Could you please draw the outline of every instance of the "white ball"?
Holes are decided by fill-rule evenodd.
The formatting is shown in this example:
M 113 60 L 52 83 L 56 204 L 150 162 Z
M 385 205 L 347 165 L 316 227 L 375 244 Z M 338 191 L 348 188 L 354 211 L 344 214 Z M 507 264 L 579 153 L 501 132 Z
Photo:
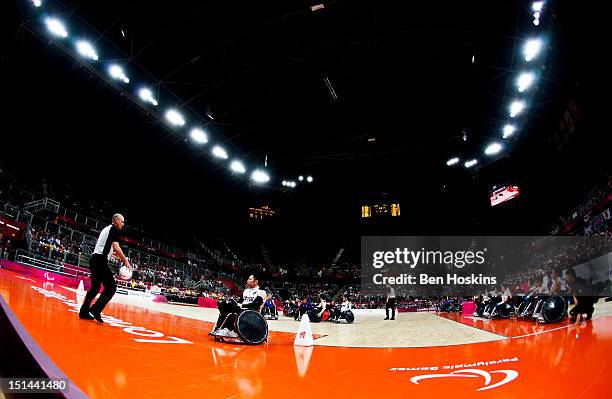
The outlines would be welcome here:
M 119 269 L 119 274 L 123 279 L 127 280 L 131 279 L 132 275 L 132 271 L 129 269 L 124 265 Z

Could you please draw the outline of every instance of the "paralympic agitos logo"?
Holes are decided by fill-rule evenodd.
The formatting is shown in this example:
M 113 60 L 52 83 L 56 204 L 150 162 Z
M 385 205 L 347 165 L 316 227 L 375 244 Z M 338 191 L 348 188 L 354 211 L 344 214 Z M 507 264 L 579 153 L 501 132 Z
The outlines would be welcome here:
M 484 386 L 476 390 L 481 391 L 492 389 L 506 384 L 517 378 L 519 373 L 514 370 L 494 370 L 489 372 L 478 369 L 464 369 L 445 374 L 428 374 L 417 376 L 410 378 L 411 382 L 418 385 L 420 380 L 439 378 L 476 378 L 480 377 L 484 378 Z M 502 374 L 504 375 L 503 379 L 491 385 L 492 379 L 491 374 Z
M 389 369 L 389 371 L 398 372 L 404 372 L 427 371 L 428 373 L 410 377 L 410 382 L 419 386 L 421 381 L 430 379 L 451 378 L 477 378 L 482 379 L 482 385 L 475 390 L 482 391 L 500 387 L 511 382 L 517 378 L 519 374 L 518 371 L 511 369 L 502 369 L 487 371 L 475 367 L 485 367 L 499 365 L 510 366 L 510 363 L 514 363 L 519 361 L 518 357 L 495 360 L 471 362 L 438 366 L 404 367 L 394 367 Z

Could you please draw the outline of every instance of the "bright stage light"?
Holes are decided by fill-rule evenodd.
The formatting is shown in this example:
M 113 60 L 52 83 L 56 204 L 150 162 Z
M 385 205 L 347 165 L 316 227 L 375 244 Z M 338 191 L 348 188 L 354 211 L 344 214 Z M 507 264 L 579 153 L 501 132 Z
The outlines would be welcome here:
M 45 23 L 49 32 L 50 32 L 55 36 L 65 38 L 69 35 L 67 31 L 64 24 L 62 22 L 55 18 L 46 18 Z
M 125 83 L 129 83 L 129 79 L 125 74 L 123 70 L 120 65 L 114 64 L 109 67 L 109 73 L 112 78 L 117 80 L 121 80 Z
M 510 106 L 510 117 L 514 118 L 515 117 L 523 111 L 525 107 L 525 103 L 522 101 L 514 101 Z
M 247 170 L 246 169 L 243 164 L 239 161 L 236 160 L 231 163 L 231 170 L 237 173 L 243 173 Z
M 465 162 L 464 166 L 466 167 L 464 168 L 470 168 L 478 163 L 479 162 L 475 159 L 472 159 L 472 160 Z
M 98 60 L 98 55 L 95 50 L 93 46 L 88 42 L 83 40 L 79 40 L 76 44 L 77 51 L 83 56 L 87 58 L 89 58 L 93 60 Z
M 182 115 L 177 111 L 173 109 L 171 109 L 167 111 L 165 115 L 166 119 L 167 120 L 172 124 L 176 126 L 182 126 L 186 123 Z
M 503 138 L 505 139 L 512 135 L 516 130 L 515 126 L 508 124 L 504 126 L 503 131 Z
M 193 128 L 190 133 L 190 138 L 191 136 L 192 140 L 199 144 L 204 144 L 208 142 L 208 138 L 205 132 L 201 129 L 197 128 Z
M 215 146 L 212 150 L 212 153 L 215 157 L 223 159 L 227 159 L 228 158 L 228 154 L 227 153 L 223 148 L 219 146 Z
M 152 93 L 150 89 L 146 88 L 143 88 L 139 90 L 139 96 L 142 100 L 151 104 L 155 106 L 159 105 L 158 104 L 157 100 L 154 98 Z
M 267 183 L 270 179 L 269 175 L 265 172 L 261 170 L 257 169 L 258 170 L 253 171 L 251 175 L 251 178 L 254 182 L 259 183 Z
M 545 2 L 541 1 L 537 1 L 533 3 L 532 6 L 533 11 L 540 12 L 542 10 L 543 4 Z
M 502 149 L 502 145 L 498 143 L 493 143 L 488 146 L 487 146 L 485 150 L 485 154 L 490 156 L 493 155 L 498 154 Z
M 522 92 L 529 88 L 533 83 L 535 79 L 535 75 L 534 74 L 529 72 L 530 73 L 522 73 L 517 80 L 518 92 Z
M 459 162 L 459 158 L 455 157 L 450 159 L 446 162 L 447 166 L 452 166 L 458 163 Z
M 528 40 L 525 45 L 523 51 L 525 58 L 528 62 L 532 60 L 538 55 L 541 50 L 542 46 L 542 40 L 538 39 L 531 39 L 533 40 Z

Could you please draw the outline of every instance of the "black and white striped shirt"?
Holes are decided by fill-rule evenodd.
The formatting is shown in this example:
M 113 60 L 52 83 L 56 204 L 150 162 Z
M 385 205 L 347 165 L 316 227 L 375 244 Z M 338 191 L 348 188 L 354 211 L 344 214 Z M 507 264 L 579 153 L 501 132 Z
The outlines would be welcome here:
M 105 257 L 108 256 L 113 242 L 118 242 L 120 233 L 118 228 L 111 224 L 103 229 L 100 234 L 97 241 L 93 254 L 99 254 Z

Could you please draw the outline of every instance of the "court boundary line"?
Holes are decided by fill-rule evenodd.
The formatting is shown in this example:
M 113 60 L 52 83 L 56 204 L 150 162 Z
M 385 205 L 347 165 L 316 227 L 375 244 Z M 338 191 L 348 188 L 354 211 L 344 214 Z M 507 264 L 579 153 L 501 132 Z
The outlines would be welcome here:
M 576 327 L 574 326 L 579 325 L 582 323 L 572 323 L 565 326 L 563 326 L 538 332 L 517 336 L 513 336 L 509 338 L 511 339 L 515 339 L 542 334 L 549 332 L 563 329 L 567 328 Z M 601 316 L 591 317 L 591 321 L 603 317 Z M 587 322 L 589 321 L 584 321 Z
M 10 307 L 0 293 L 0 307 L 5 314 L 9 322 L 33 358 L 45 374 L 50 378 L 58 378 L 67 379 L 69 384 L 68 392 L 62 393 L 65 398 L 74 399 L 89 398 L 52 360 L 42 349 L 30 335 L 10 308 Z
M 472 325 L 446 317 L 442 316 L 438 312 L 434 314 L 439 318 L 465 326 L 487 333 L 501 337 L 500 340 L 503 339 L 508 339 L 512 338 L 510 337 L 490 331 L 476 327 Z M 489 341 L 483 341 L 486 342 L 491 342 Z

